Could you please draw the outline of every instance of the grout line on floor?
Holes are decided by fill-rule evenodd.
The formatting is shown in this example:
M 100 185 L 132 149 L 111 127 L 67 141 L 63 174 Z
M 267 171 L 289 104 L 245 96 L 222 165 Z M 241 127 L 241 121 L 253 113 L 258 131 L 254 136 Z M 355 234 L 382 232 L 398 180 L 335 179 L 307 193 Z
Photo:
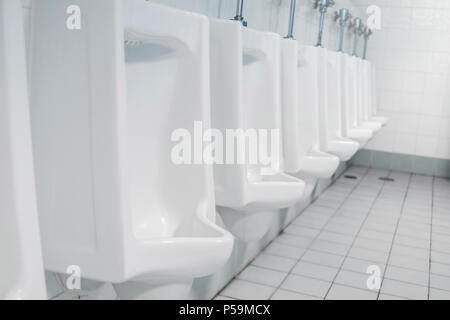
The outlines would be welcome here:
M 312 241 L 311 244 L 316 240 L 332 218 L 333 217 L 337 214 L 338 210 L 353 192 L 359 185 L 362 181 L 363 177 L 352 187 L 352 191 L 347 194 L 344 200 L 339 207 L 335 209 L 333 214 L 329 216 L 329 217 L 326 222 L 323 226 L 320 233 L 315 236 Z M 274 293 L 269 297 L 269 301 L 273 296 L 282 286 L 285 282 L 288 277 L 292 274 L 292 271 L 295 267 L 302 259 L 304 256 L 308 251 L 310 247 L 309 247 L 302 255 L 297 261 L 297 262 L 289 271 Z M 339 178 L 337 178 L 325 191 L 324 189 L 324 193 L 332 187 L 336 182 L 340 178 L 344 175 L 345 171 L 344 171 Z M 320 196 L 312 202 L 305 210 L 315 203 L 320 197 Z M 364 174 L 364 178 L 369 170 L 370 169 L 366 169 L 365 173 Z
M 354 246 L 355 243 L 357 238 L 369 216 L 372 209 L 377 200 L 381 193 L 386 183 L 387 182 L 383 182 L 380 186 L 380 188 L 377 193 L 377 195 L 374 199 L 366 214 L 366 216 L 363 221 L 358 231 L 354 237 L 353 241 L 350 246 L 350 247 L 347 252 L 345 257 L 340 266 L 337 273 L 332 281 L 332 284 L 328 290 L 325 296 L 325 300 L 327 298 L 331 290 L 331 289 L 336 282 L 335 282 L 339 274 L 343 269 L 342 269 L 344 264 L 346 260 L 349 256 L 348 256 Z M 378 295 L 377 298 L 378 300 Z
M 400 222 L 402 217 L 405 204 L 405 203 L 407 199 L 413 176 L 413 174 L 409 174 L 408 178 L 408 182 L 403 200 L 402 205 L 400 209 L 400 214 L 397 219 L 397 224 L 395 230 L 394 235 L 392 239 L 390 250 L 387 259 L 386 263 L 386 267 L 383 273 L 381 280 L 380 288 L 377 299 L 379 299 L 383 285 L 387 270 L 390 264 L 389 263 L 391 257 L 392 251 L 393 245 L 394 247 L 395 240 Z

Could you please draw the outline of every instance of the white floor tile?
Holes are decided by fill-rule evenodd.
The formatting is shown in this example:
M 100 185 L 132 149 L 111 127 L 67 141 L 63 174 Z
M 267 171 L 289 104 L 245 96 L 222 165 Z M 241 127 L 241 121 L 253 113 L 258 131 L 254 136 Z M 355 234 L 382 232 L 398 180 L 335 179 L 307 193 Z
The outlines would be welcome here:
M 301 257 L 306 251 L 306 249 L 288 245 L 283 244 L 276 242 L 272 242 L 264 251 L 264 253 L 270 254 L 283 257 L 290 258 L 297 260 L 301 258 Z
M 382 264 L 385 264 L 388 258 L 389 254 L 388 252 L 384 252 L 376 251 L 368 249 L 353 247 L 350 251 L 348 255 L 350 257 L 358 259 L 371 261 L 375 261 Z
M 276 293 L 272 296 L 271 300 L 321 300 L 321 298 L 311 296 L 286 290 L 280 289 L 275 292 Z
M 333 280 L 338 272 L 338 268 L 329 267 L 310 263 L 304 261 L 300 261 L 294 268 L 291 273 L 293 274 L 300 275 L 330 282 Z
M 267 254 L 262 253 L 258 257 L 257 256 L 253 262 L 252 260 L 252 265 L 277 271 L 287 272 L 291 270 L 294 266 L 296 264 L 296 260 Z
M 392 248 L 391 254 L 394 255 L 403 255 L 412 257 L 420 259 L 429 259 L 430 255 L 430 253 L 428 249 L 423 249 L 405 246 L 395 244 Z
M 358 273 L 350 271 L 345 270 L 341 270 L 337 276 L 335 280 L 335 283 L 352 287 L 375 292 L 378 292 L 378 290 L 370 290 L 367 285 L 367 281 L 368 281 L 371 275 L 367 274 Z
M 424 272 L 401 268 L 393 266 L 388 266 L 385 274 L 385 278 L 419 285 L 423 286 L 428 287 L 429 277 L 429 272 Z
M 378 240 L 359 237 L 357 237 L 354 243 L 354 247 L 362 248 L 376 251 L 385 252 L 389 252 L 391 248 L 391 242 L 384 241 Z
M 428 272 L 429 270 L 429 260 L 422 259 L 418 259 L 413 257 L 401 255 L 391 255 L 388 264 L 391 265 L 407 269 L 415 270 L 424 272 Z
M 424 249 L 429 249 L 430 247 L 430 241 L 424 239 L 420 239 L 406 236 L 398 235 L 397 234 L 394 240 L 394 244 L 395 244 L 412 247 Z
M 331 283 L 315 279 L 294 275 L 289 275 L 282 284 L 281 288 L 305 294 L 314 296 L 320 298 L 324 298 L 327 292 L 331 285 Z
M 339 268 L 344 260 L 344 256 L 340 256 L 316 251 L 308 250 L 302 258 L 301 261 L 304 261 L 331 267 Z
M 380 294 L 378 298 L 378 300 L 407 300 L 409 299 L 401 297 L 385 294 Z
M 222 296 L 218 295 L 220 296 L 217 296 L 213 299 L 216 300 L 237 300 L 235 299 L 230 297 Z
M 432 300 L 450 300 L 450 291 L 439 290 L 439 289 L 430 288 L 430 294 L 429 299 Z
M 341 285 L 337 284 L 333 284 L 325 300 L 377 300 L 377 293 L 346 286 Z
M 239 279 L 275 287 L 278 287 L 287 275 L 287 273 L 271 270 L 261 268 L 250 265 L 240 273 L 237 277 Z
M 450 254 L 440 252 L 432 251 L 431 256 L 431 261 L 450 265 Z
M 446 277 L 432 274 L 430 276 L 430 287 L 437 289 L 448 291 L 450 292 L 450 277 Z
M 349 245 L 353 243 L 355 237 L 351 236 L 327 231 L 322 231 L 318 237 L 316 238 L 319 240 L 324 240 L 333 242 L 343 244 Z
M 271 295 L 275 292 L 275 288 L 257 284 L 241 280 L 235 279 L 220 293 L 220 295 L 242 300 L 268 300 Z
M 342 266 L 343 271 L 344 270 L 351 271 L 363 274 L 368 274 L 367 272 L 369 267 L 376 266 L 380 268 L 381 274 L 383 274 L 385 269 L 385 265 L 374 261 L 370 261 L 357 259 L 349 257 L 347 257 L 344 262 Z
M 428 288 L 426 287 L 416 285 L 397 281 L 388 279 L 384 279 L 380 293 L 393 295 L 410 299 L 419 300 L 428 300 Z
M 315 238 L 320 232 L 320 230 L 291 224 L 291 225 L 287 227 L 284 231 L 284 233 L 288 234 L 301 236 L 307 238 Z
M 358 235 L 359 237 L 377 240 L 388 242 L 391 242 L 393 238 L 393 234 L 389 234 L 376 231 L 368 229 L 362 229 Z
M 438 263 L 436 262 L 431 262 L 431 273 L 433 274 L 450 277 L 450 265 Z
M 351 245 L 347 245 L 328 241 L 324 240 L 316 240 L 311 244 L 310 249 L 312 250 L 324 252 L 341 255 L 345 256 L 349 250 Z
M 295 246 L 301 248 L 308 248 L 312 242 L 313 239 L 304 237 L 296 236 L 288 234 L 281 234 L 275 241 L 283 244 Z

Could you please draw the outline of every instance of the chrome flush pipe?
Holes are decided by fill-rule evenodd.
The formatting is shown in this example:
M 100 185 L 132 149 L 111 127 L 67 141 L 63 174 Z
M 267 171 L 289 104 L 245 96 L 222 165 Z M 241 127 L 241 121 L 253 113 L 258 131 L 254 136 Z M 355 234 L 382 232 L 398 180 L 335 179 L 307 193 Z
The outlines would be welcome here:
M 335 3 L 334 0 L 316 0 L 314 8 L 319 9 L 320 15 L 319 27 L 318 40 L 316 46 L 321 47 L 323 46 L 322 40 L 323 36 L 323 32 L 325 20 L 325 17 L 328 7 L 332 7 Z
M 359 36 L 361 35 L 362 20 L 359 18 L 355 18 L 352 22 L 350 26 L 351 30 L 352 28 L 354 33 L 354 37 L 353 50 L 352 55 L 358 57 L 357 52 Z
M 294 39 L 293 33 L 294 31 L 295 16 L 296 8 L 296 1 L 298 0 L 291 0 L 290 11 L 289 23 L 288 32 L 287 36 L 284 38 L 289 39 Z
M 352 17 L 348 9 L 344 8 L 343 8 L 341 9 L 335 13 L 335 19 L 340 22 L 339 23 L 340 28 L 339 39 L 339 43 L 338 52 L 343 52 L 343 48 L 345 32 L 345 29 L 349 20 Z
M 241 22 L 243 26 L 247 27 L 247 20 L 246 22 L 243 16 L 243 12 L 244 0 L 237 0 L 236 16 L 235 16 L 233 20 L 235 20 Z
M 367 50 L 369 37 L 374 33 L 372 31 L 367 25 L 364 29 L 364 44 L 363 59 L 366 60 L 367 56 Z

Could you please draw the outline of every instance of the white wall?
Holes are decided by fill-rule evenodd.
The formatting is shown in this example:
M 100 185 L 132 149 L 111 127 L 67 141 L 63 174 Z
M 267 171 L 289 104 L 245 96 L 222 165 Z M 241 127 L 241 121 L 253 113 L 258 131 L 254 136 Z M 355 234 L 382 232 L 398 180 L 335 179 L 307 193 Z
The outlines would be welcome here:
M 450 54 L 450 1 L 446 0 L 359 0 L 360 5 L 377 4 L 382 8 L 382 30 L 377 32 L 370 41 L 368 57 L 376 63 L 378 70 L 378 91 L 381 113 L 388 116 L 392 119 L 389 125 L 368 145 L 368 149 L 436 158 L 450 159 L 450 92 L 449 88 Z
M 291 0 L 244 0 L 244 15 L 248 23 L 249 28 L 278 33 L 283 36 L 287 35 L 290 4 Z M 151 1 L 172 6 L 182 9 L 204 14 L 210 17 L 228 19 L 235 17 L 236 7 L 236 0 L 149 0 Z M 317 39 L 318 23 L 318 11 L 313 8 L 314 0 L 297 0 L 296 21 L 294 34 L 296 38 L 301 44 L 310 45 L 314 45 Z M 357 15 L 360 8 L 355 8 L 351 0 L 337 0 L 335 6 L 329 9 L 326 22 L 324 36 L 324 46 L 331 49 L 337 49 L 338 37 L 338 29 L 333 19 L 334 12 L 344 6 Z M 351 41 L 346 41 L 346 52 L 350 52 Z

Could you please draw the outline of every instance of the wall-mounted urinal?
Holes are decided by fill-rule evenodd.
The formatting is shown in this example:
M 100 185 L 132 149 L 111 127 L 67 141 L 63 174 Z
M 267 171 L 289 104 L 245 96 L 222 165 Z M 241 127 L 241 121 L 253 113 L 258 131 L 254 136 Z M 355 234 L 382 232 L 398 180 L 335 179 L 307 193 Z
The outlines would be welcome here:
M 341 59 L 344 54 L 337 52 L 331 52 L 324 48 L 317 48 L 319 56 L 318 67 L 318 87 L 319 103 L 318 107 L 320 120 L 320 138 L 322 149 L 339 157 L 341 161 L 349 161 L 356 153 L 361 145 L 358 142 L 345 138 L 342 131 L 342 109 L 341 92 L 342 88 L 341 81 Z
M 284 164 L 287 172 L 307 178 L 330 178 L 335 172 L 340 162 L 337 156 L 326 153 L 321 148 L 319 135 L 320 127 L 320 118 L 318 112 L 318 61 L 320 48 L 309 46 L 299 46 L 296 40 L 284 39 L 282 43 L 282 95 L 284 142 Z
M 0 256 L 0 299 L 46 299 L 46 295 L 40 236 L 38 222 L 31 141 L 24 36 L 22 16 L 22 7 L 20 1 L 0 0 Z
M 360 58 L 356 58 L 357 70 L 357 97 L 358 101 L 357 108 L 357 122 L 359 127 L 371 130 L 375 133 L 379 131 L 382 127 L 382 123 L 376 121 L 372 121 L 369 117 L 370 109 L 370 93 L 368 85 L 369 85 L 370 76 L 368 73 L 367 65 L 367 61 Z
M 224 156 L 231 162 L 215 165 L 216 202 L 223 221 L 229 230 L 238 238 L 245 241 L 257 241 L 266 234 L 273 220 L 273 216 L 277 209 L 289 207 L 299 201 L 303 194 L 305 185 L 303 181 L 283 173 L 281 165 L 282 152 L 281 129 L 281 109 L 279 76 L 280 54 L 280 37 L 276 34 L 252 30 L 235 21 L 211 20 L 211 81 L 212 103 L 212 127 L 226 135 L 226 145 L 234 144 L 231 151 L 228 147 Z M 238 144 L 234 136 L 229 135 L 230 132 L 245 133 L 245 143 Z M 270 151 L 270 163 L 263 163 L 260 152 Z M 259 158 L 256 162 L 251 160 L 250 152 L 258 152 Z M 238 162 L 236 155 L 241 152 L 245 157 L 245 161 Z
M 45 267 L 54 272 L 65 273 L 69 264 L 78 266 L 83 278 L 114 283 L 119 298 L 186 298 L 194 278 L 214 273 L 229 259 L 233 244 L 233 236 L 215 224 L 216 216 L 214 194 L 213 167 L 204 163 L 189 164 L 191 154 L 198 161 L 198 144 L 194 147 L 196 152 L 191 153 L 191 133 L 195 121 L 202 121 L 206 130 L 210 125 L 209 62 L 209 25 L 206 17 L 154 4 L 144 0 L 39 0 L 34 3 L 32 57 L 32 121 L 40 221 L 42 229 Z M 66 29 L 66 7 L 77 5 L 81 14 L 81 29 Z
M 342 63 L 341 69 L 342 73 L 342 83 L 343 87 L 342 92 L 342 109 L 345 115 L 341 118 L 342 122 L 343 136 L 350 139 L 360 142 L 360 148 L 363 148 L 373 137 L 375 131 L 359 126 L 358 93 L 358 87 L 357 83 L 358 79 L 357 74 L 357 58 L 349 55 L 344 55 L 341 61 Z
M 374 64 L 366 60 L 369 75 L 368 80 L 369 78 L 369 88 L 368 86 L 369 94 L 369 119 L 372 121 L 378 122 L 385 126 L 389 122 L 389 118 L 377 115 L 378 104 L 377 93 L 377 85 L 376 68 Z

